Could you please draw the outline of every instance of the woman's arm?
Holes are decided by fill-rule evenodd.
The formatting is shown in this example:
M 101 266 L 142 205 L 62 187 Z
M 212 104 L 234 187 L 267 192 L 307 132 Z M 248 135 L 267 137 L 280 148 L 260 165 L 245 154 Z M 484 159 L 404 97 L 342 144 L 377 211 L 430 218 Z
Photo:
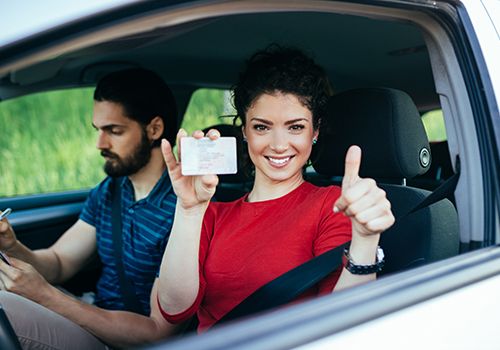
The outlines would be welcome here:
M 203 218 L 206 208 L 203 206 L 185 209 L 180 205 L 178 200 L 172 229 L 162 261 L 160 269 L 158 299 L 163 310 L 168 314 L 173 315 L 181 313 L 190 307 L 195 301 L 199 291 L 199 256 L 200 235 Z
M 170 236 L 163 258 L 160 270 L 158 300 L 164 312 L 170 315 L 176 315 L 188 309 L 196 300 L 200 287 L 199 274 L 199 259 L 200 237 L 204 214 L 215 191 L 218 180 L 217 175 L 189 176 L 183 176 L 181 172 L 181 158 L 178 162 L 173 154 L 171 145 L 164 139 L 162 145 L 162 151 L 169 173 L 173 188 L 178 198 L 173 225 Z M 177 135 L 178 155 L 180 155 L 180 138 L 188 135 L 181 129 Z M 220 136 L 216 130 L 210 130 L 207 136 L 214 140 Z M 200 138 L 204 136 L 200 130 L 193 133 L 193 137 Z
M 346 154 L 345 172 L 342 184 L 342 194 L 334 204 L 334 212 L 342 212 L 351 219 L 352 227 L 352 238 L 349 250 L 350 258 L 358 265 L 370 265 L 375 263 L 380 234 L 394 224 L 395 219 L 392 213 L 390 203 L 387 199 L 384 191 L 378 187 L 373 179 L 363 179 L 358 176 L 361 160 L 361 149 L 357 146 L 351 146 Z M 339 290 L 376 279 L 376 274 L 362 275 L 353 274 L 344 267 L 334 290 Z

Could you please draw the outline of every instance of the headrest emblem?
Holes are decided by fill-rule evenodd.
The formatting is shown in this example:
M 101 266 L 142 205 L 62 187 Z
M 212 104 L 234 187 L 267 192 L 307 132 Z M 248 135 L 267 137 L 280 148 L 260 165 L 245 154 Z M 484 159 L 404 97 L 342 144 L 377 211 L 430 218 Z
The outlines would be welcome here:
M 431 158 L 429 150 L 425 147 L 423 147 L 420 152 L 419 157 L 420 162 L 421 166 L 425 168 L 429 166 Z

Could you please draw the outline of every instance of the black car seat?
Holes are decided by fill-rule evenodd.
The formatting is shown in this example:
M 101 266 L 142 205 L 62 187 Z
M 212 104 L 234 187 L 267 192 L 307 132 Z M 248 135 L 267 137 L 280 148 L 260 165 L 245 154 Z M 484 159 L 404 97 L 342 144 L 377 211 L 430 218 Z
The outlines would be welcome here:
M 206 128 L 203 130 L 206 134 L 210 129 L 216 129 L 220 132 L 221 136 L 232 137 L 236 137 L 237 153 L 237 164 L 238 172 L 235 174 L 219 175 L 219 183 L 216 190 L 215 197 L 216 201 L 226 202 L 238 199 L 251 190 L 253 183 L 253 177 L 248 167 L 249 161 L 247 152 L 244 148 L 242 131 L 240 126 L 235 126 L 227 124 L 218 124 Z
M 386 88 L 368 88 L 346 91 L 333 96 L 328 103 L 327 120 L 323 120 L 319 138 L 312 155 L 313 166 L 316 172 L 328 179 L 343 176 L 345 155 L 349 146 L 355 144 L 361 147 L 362 153 L 360 176 L 374 178 L 386 192 L 397 222 L 388 230 L 381 235 L 381 244 L 386 254 L 386 263 L 383 273 L 391 273 L 457 255 L 459 251 L 459 234 L 457 213 L 452 203 L 445 199 L 405 216 L 414 207 L 431 193 L 426 190 L 407 186 L 404 181 L 426 172 L 430 166 L 431 157 L 428 140 L 418 111 L 410 97 L 404 92 Z

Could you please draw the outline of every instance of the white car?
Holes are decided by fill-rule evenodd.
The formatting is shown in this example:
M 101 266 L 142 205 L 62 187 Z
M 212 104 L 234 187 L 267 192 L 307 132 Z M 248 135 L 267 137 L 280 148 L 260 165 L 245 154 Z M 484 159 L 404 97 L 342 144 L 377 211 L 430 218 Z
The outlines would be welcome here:
M 104 73 L 127 67 L 146 67 L 158 73 L 170 84 L 179 104 L 179 123 L 184 121 L 198 89 L 230 89 L 242 65 L 253 52 L 273 43 L 298 47 L 312 54 L 329 74 L 337 97 L 333 111 L 351 107 L 356 115 L 336 113 L 335 125 L 348 125 L 359 118 L 362 132 L 347 135 L 367 148 L 365 175 L 374 177 L 387 192 L 399 221 L 392 230 L 383 234 L 382 243 L 386 253 L 386 270 L 377 281 L 313 300 L 260 313 L 216 327 L 207 333 L 166 340 L 150 347 L 156 349 L 338 349 L 500 348 L 500 299 L 500 247 L 500 163 L 500 0 L 295 0 L 115 1 L 87 1 L 3 2 L 0 6 L 0 123 L 4 104 L 30 94 L 72 88 L 92 87 Z M 11 165 L 18 158 L 36 157 L 25 143 L 1 142 L 35 122 L 39 111 L 52 106 L 25 106 L 16 125 L 1 124 L 0 130 L 10 127 L 1 140 L 0 208 L 12 207 L 14 213 L 9 217 L 20 239 L 32 248 L 50 245 L 77 217 L 92 183 L 80 187 L 17 191 L 16 182 L 30 182 Z M 312 183 L 328 184 L 338 181 L 331 148 L 338 146 L 338 131 L 325 128 L 321 142 L 328 155 L 321 153 L 305 174 Z M 382 107 L 367 97 L 382 91 L 404 92 L 416 107 L 418 118 L 412 119 L 395 105 Z M 217 199 L 229 200 L 245 192 L 249 179 L 235 177 L 221 181 Z M 439 201 L 406 216 L 405 214 L 450 177 L 458 181 Z M 419 140 L 428 112 L 441 119 L 443 137 L 434 138 L 428 126 L 422 145 Z M 65 286 L 76 292 L 91 289 L 94 273 L 91 269 Z M 199 129 L 210 126 L 214 121 L 202 117 L 193 121 Z M 407 163 L 419 169 L 407 172 L 387 170 Z M 63 124 L 65 115 L 56 115 L 47 125 Z M 415 144 L 419 151 L 415 157 L 404 152 Z M 342 108 L 352 93 L 357 103 Z M 8 335 L 0 332 L 0 340 L 8 341 Z M 372 116 L 378 120 L 373 126 L 367 120 Z

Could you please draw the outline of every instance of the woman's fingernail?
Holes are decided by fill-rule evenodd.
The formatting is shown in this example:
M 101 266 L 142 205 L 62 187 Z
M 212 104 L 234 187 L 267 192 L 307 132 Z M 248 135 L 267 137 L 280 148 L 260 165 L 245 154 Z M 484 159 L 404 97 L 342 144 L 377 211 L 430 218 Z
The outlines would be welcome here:
M 338 207 L 336 206 L 333 207 L 333 212 L 336 213 L 338 213 L 340 211 Z

